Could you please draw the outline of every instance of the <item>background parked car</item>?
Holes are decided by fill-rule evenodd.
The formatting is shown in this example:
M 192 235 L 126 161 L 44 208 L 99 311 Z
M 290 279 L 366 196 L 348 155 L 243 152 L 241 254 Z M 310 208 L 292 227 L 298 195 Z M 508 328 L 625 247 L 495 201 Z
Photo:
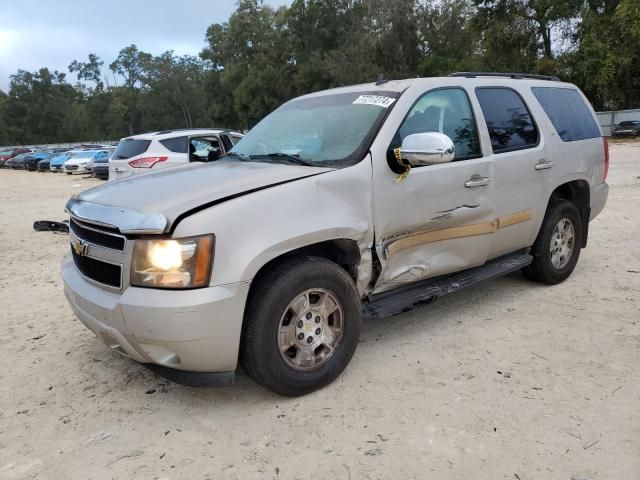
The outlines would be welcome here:
M 97 158 L 108 158 L 110 153 L 108 150 L 86 150 L 84 151 L 74 152 L 73 156 L 64 162 L 63 167 L 64 172 L 70 175 L 74 173 L 90 173 L 89 167 L 92 161 Z
M 111 151 L 109 156 L 96 159 L 94 159 L 92 167 L 92 172 L 95 178 L 104 180 L 108 180 L 109 176 L 109 165 L 110 159 L 115 152 Z
M 32 154 L 34 152 L 31 152 L 27 153 L 22 153 L 18 155 L 17 155 L 6 162 L 6 166 L 7 165 L 12 169 L 24 169 L 24 163 L 25 159 L 27 156 Z
M 623 121 L 617 124 L 612 131 L 612 137 L 635 137 L 640 136 L 640 121 L 635 121 Z
M 87 170 L 92 173 L 94 172 L 94 168 L 98 165 L 103 164 L 107 164 L 115 149 L 111 148 L 107 150 L 107 155 L 98 155 L 93 158 L 87 166 Z
M 56 172 L 63 171 L 63 166 L 65 161 L 69 160 L 74 154 L 79 152 L 71 150 L 73 151 L 68 151 L 55 156 L 49 159 L 49 168 L 51 172 Z
M 18 155 L 24 153 L 28 153 L 32 151 L 27 148 L 11 148 L 9 149 L 0 150 L 0 168 L 7 167 L 6 162 L 11 159 Z
M 54 159 L 66 156 L 67 152 L 64 152 L 60 153 L 56 153 L 52 154 L 49 156 L 40 160 L 37 165 L 37 170 L 40 172 L 45 172 L 50 170 L 50 162 Z
M 116 179 L 147 172 L 151 169 L 158 169 L 181 165 L 194 161 L 214 161 L 227 153 L 243 134 L 225 129 L 178 129 L 142 134 L 122 139 L 109 162 L 110 168 L 109 180 Z
M 28 153 L 24 158 L 23 164 L 25 169 L 29 171 L 38 171 L 38 165 L 41 160 L 49 158 L 54 155 L 53 153 L 42 151 L 38 152 Z

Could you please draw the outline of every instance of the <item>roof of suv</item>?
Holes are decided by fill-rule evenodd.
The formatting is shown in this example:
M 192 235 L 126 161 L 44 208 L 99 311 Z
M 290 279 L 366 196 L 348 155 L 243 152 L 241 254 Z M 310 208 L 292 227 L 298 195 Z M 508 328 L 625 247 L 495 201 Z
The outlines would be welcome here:
M 177 129 L 154 132 L 149 132 L 126 137 L 127 139 L 154 140 L 160 140 L 182 136 L 201 135 L 227 133 L 240 134 L 242 133 L 228 129 L 216 128 L 209 129 L 207 128 L 194 128 L 192 129 Z
M 435 88 L 443 86 L 465 85 L 469 84 L 477 86 L 488 85 L 499 85 L 510 86 L 526 84 L 532 86 L 546 86 L 559 85 L 575 87 L 571 84 L 560 81 L 557 77 L 550 77 L 539 75 L 508 73 L 502 74 L 479 72 L 463 72 L 446 76 L 417 78 L 398 80 L 387 80 L 342 87 L 313 93 L 303 96 L 307 98 L 332 94 L 367 91 L 368 92 L 402 92 L 410 87 L 419 86 L 423 88 Z

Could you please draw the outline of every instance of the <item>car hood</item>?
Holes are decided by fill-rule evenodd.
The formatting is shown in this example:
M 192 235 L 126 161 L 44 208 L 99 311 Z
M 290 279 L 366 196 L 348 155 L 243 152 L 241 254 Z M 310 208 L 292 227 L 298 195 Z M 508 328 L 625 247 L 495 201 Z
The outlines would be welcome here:
M 82 157 L 78 158 L 73 158 L 69 159 L 64 162 L 65 163 L 69 165 L 77 165 L 85 163 L 88 163 L 92 161 L 92 158 L 88 157 Z
M 96 187 L 72 197 L 67 207 L 74 213 L 68 206 L 79 201 L 86 204 L 82 209 L 84 218 L 111 224 L 119 228 L 124 223 L 128 223 L 124 216 L 129 212 L 139 218 L 139 214 L 153 216 L 157 219 L 159 214 L 166 219 L 165 231 L 169 230 L 178 217 L 192 210 L 198 209 L 278 184 L 331 171 L 333 168 L 299 166 L 267 163 L 219 160 L 211 163 L 196 162 L 180 167 L 169 168 L 146 174 L 133 176 Z M 87 218 L 91 211 L 90 204 L 121 208 L 123 222 L 113 221 L 107 222 L 100 218 Z M 97 207 L 96 212 L 106 210 Z

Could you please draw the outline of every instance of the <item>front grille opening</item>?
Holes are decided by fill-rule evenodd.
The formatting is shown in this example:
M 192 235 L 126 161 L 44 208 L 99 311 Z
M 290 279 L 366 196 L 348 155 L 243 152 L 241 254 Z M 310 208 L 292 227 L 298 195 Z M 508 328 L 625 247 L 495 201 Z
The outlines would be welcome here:
M 73 231 L 78 237 L 91 243 L 116 250 L 123 251 L 125 246 L 125 238 L 118 236 L 114 236 L 107 233 L 103 233 L 90 229 L 84 227 L 73 219 L 71 219 L 70 223 Z
M 85 276 L 97 282 L 116 288 L 121 288 L 121 267 L 88 257 L 78 255 L 72 247 L 71 250 L 74 262 L 79 271 Z

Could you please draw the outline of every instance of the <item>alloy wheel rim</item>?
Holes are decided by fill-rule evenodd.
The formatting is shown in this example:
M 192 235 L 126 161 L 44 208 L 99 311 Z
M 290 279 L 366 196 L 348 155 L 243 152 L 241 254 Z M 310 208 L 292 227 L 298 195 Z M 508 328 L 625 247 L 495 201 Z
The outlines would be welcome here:
M 562 218 L 555 226 L 551 237 L 550 248 L 550 257 L 553 267 L 557 269 L 562 269 L 568 264 L 572 256 L 575 245 L 575 230 L 572 222 L 567 218 Z
M 344 329 L 344 315 L 343 310 L 335 294 L 325 289 L 316 288 L 306 290 L 295 297 L 285 309 L 279 323 L 277 342 L 280 355 L 288 366 L 299 371 L 307 371 L 317 369 L 326 363 L 334 354 L 342 338 Z

